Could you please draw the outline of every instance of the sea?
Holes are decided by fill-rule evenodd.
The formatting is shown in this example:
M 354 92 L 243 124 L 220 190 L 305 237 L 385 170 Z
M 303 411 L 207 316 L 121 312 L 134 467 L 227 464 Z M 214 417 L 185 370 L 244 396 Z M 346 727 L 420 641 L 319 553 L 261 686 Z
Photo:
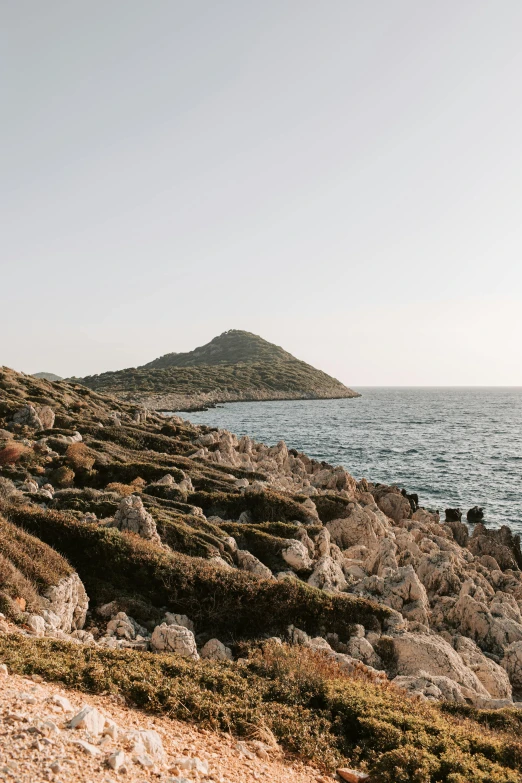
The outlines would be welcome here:
M 246 434 L 270 446 L 283 439 L 288 446 L 304 452 L 315 459 L 343 466 L 357 479 L 365 477 L 374 482 L 393 484 L 418 494 L 421 506 L 442 511 L 448 507 L 458 507 L 465 512 L 475 504 L 484 508 L 486 523 L 494 527 L 507 524 L 516 532 L 522 533 L 522 388 L 478 387 L 439 388 L 370 387 L 357 389 L 362 396 L 354 399 L 228 403 L 206 411 L 182 414 L 193 422 L 230 430 L 239 436 Z

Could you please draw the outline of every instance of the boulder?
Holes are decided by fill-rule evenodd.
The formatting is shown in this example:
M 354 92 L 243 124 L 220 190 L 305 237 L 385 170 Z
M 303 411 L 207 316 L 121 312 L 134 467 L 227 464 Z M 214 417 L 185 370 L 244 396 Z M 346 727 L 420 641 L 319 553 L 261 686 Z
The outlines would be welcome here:
M 114 518 L 115 527 L 123 531 L 128 531 L 136 534 L 146 539 L 158 543 L 162 543 L 157 532 L 156 525 L 152 515 L 145 510 L 143 503 L 140 497 L 136 495 L 131 495 L 122 499 Z
M 412 514 L 412 509 L 409 500 L 405 497 L 397 490 L 393 490 L 386 487 L 382 489 L 379 488 L 374 494 L 375 500 L 379 508 L 384 514 L 395 522 L 398 523 L 405 519 L 411 518 Z
M 273 579 L 273 575 L 269 568 L 265 566 L 262 562 L 247 550 L 240 550 L 238 549 L 236 554 L 237 562 L 239 568 L 261 578 L 269 579 Z
M 164 623 L 155 627 L 151 639 L 151 650 L 158 652 L 172 652 L 192 660 L 199 660 L 195 638 L 193 633 L 183 626 L 169 625 Z
M 457 635 L 454 641 L 453 645 L 455 649 L 459 654 L 466 666 L 474 672 L 492 698 L 497 699 L 512 699 L 512 690 L 508 675 L 504 669 L 492 660 L 486 657 L 474 642 L 470 639 L 461 635 Z
M 474 672 L 466 666 L 460 656 L 453 647 L 440 636 L 407 632 L 390 638 L 395 662 L 396 676 L 410 676 L 424 674 L 446 677 L 466 689 L 465 696 L 469 696 L 472 701 L 477 697 L 489 698 L 489 694 Z
M 502 661 L 502 666 L 506 671 L 513 687 L 519 694 L 522 690 L 522 640 L 511 643 L 506 649 Z
M 468 510 L 466 517 L 469 523 L 478 523 L 483 521 L 484 517 L 484 513 L 482 508 L 478 506 L 475 506 Z
M 222 642 L 217 639 L 210 639 L 201 650 L 201 658 L 215 660 L 234 660 L 230 648 L 226 647 Z
M 346 508 L 346 513 L 344 517 L 329 521 L 326 526 L 331 538 L 331 542 L 345 550 L 356 545 L 364 546 L 371 550 L 375 549 L 380 539 L 388 533 L 386 527 L 372 510 L 364 508 L 357 503 L 350 503 Z
M 445 511 L 445 522 L 460 522 L 462 518 L 462 513 L 460 508 L 446 508 Z
M 60 629 L 66 633 L 70 633 L 75 630 L 80 630 L 84 627 L 89 601 L 84 586 L 77 573 L 73 573 L 62 579 L 57 585 L 47 588 L 41 598 L 43 608 L 58 618 L 56 629 Z
M 308 580 L 308 584 L 328 592 L 334 593 L 346 590 L 348 585 L 342 569 L 339 563 L 335 561 L 329 556 L 323 556 L 316 563 L 312 574 Z
M 459 685 L 453 680 L 445 676 L 432 675 L 420 670 L 417 675 L 403 676 L 405 675 L 395 677 L 391 682 L 396 686 L 401 688 L 406 691 L 412 696 L 416 696 L 427 701 L 448 701 L 460 704 L 465 704 L 466 700 Z
M 308 570 L 312 564 L 307 547 L 299 541 L 292 539 L 287 541 L 287 546 L 282 550 L 281 554 L 284 560 L 293 570 L 298 571 Z

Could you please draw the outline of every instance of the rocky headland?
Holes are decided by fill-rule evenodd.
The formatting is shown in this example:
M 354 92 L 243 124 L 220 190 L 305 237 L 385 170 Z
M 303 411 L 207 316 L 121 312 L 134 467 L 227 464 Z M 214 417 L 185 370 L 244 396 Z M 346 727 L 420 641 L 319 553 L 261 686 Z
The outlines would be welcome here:
M 167 411 L 186 411 L 199 409 L 219 403 L 241 401 L 354 398 L 360 395 L 325 373 L 297 359 L 281 348 L 253 334 L 239 330 L 229 330 L 207 344 L 187 353 L 170 353 L 140 367 L 105 373 L 75 380 L 97 391 L 118 395 L 121 399 L 156 410 Z
M 15 675 L 33 674 L 98 694 L 109 691 L 146 710 L 230 732 L 268 755 L 275 749 L 315 762 L 327 775 L 338 769 L 338 779 L 375 781 L 509 782 L 522 780 L 522 581 L 520 541 L 505 527 L 492 531 L 480 523 L 468 528 L 451 509 L 446 520 L 421 506 L 422 500 L 396 487 L 355 480 L 344 468 L 318 462 L 280 442 L 274 446 L 156 413 L 72 383 L 52 383 L 3 368 L 0 372 L 0 607 L 0 658 Z M 104 752 L 101 734 L 90 739 L 107 763 L 112 746 Z

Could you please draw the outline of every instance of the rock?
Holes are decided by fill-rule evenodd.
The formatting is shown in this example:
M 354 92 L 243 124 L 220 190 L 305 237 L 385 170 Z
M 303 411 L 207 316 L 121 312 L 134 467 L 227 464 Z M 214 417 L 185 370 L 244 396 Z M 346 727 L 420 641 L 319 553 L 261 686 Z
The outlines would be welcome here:
M 32 429 L 36 429 L 38 430 L 43 429 L 42 423 L 34 406 L 29 404 L 24 406 L 16 411 L 13 416 L 13 423 L 22 426 L 26 426 Z
M 0 677 L 6 677 L 9 675 L 8 668 L 6 664 L 0 664 Z
M 90 756 L 96 756 L 100 754 L 100 750 L 93 745 L 85 741 L 81 740 L 76 740 L 72 743 L 81 748 L 84 752 Z
M 147 630 L 141 626 L 132 618 L 123 612 L 118 612 L 110 621 L 107 626 L 107 635 L 134 641 L 138 635 L 145 639 L 148 635 Z
M 385 525 L 372 510 L 363 507 L 356 503 L 350 503 L 346 509 L 346 516 L 335 519 L 327 523 L 326 527 L 331 537 L 331 542 L 345 550 L 355 545 L 364 546 L 371 550 L 377 546 L 379 540 L 388 533 Z
M 151 650 L 159 652 L 173 652 L 181 656 L 194 660 L 199 660 L 194 634 L 184 626 L 170 625 L 164 623 L 156 627 L 152 633 L 151 642 Z
M 44 636 L 46 628 L 45 620 L 40 616 L 35 614 L 31 614 L 28 618 L 26 622 L 29 627 L 35 635 L 40 636 Z
M 69 633 L 74 630 L 81 630 L 85 623 L 89 600 L 82 582 L 77 573 L 73 573 L 61 580 L 58 584 L 47 589 L 42 596 L 42 602 L 47 610 L 51 612 L 59 618 L 59 629 Z
M 348 585 L 341 566 L 329 556 L 323 556 L 316 563 L 312 574 L 308 580 L 308 584 L 328 592 L 334 593 L 342 591 L 347 589 Z
M 287 541 L 287 546 L 282 550 L 281 554 L 286 563 L 295 571 L 299 571 L 308 570 L 312 564 L 307 547 L 299 541 L 292 539 Z
M 166 612 L 164 618 L 163 622 L 169 625 L 176 625 L 185 627 L 193 633 L 195 633 L 195 627 L 193 622 L 185 615 Z
M 513 687 L 518 691 L 522 690 L 522 641 L 516 641 L 511 644 L 505 649 L 504 656 L 502 660 L 502 666 L 506 671 Z
M 160 537 L 157 532 L 156 525 L 152 515 L 145 510 L 143 503 L 140 497 L 136 495 L 131 495 L 122 499 L 114 518 L 115 525 L 118 529 L 132 532 L 137 534 L 146 539 L 161 543 Z
M 504 669 L 492 660 L 486 657 L 474 642 L 470 639 L 459 634 L 454 641 L 454 647 L 468 668 L 474 672 L 492 698 L 497 699 L 512 699 L 512 690 L 508 675 Z
M 123 750 L 119 750 L 114 752 L 108 757 L 107 761 L 112 770 L 118 772 L 121 767 L 125 764 L 125 754 Z
M 412 696 L 416 696 L 428 701 L 439 701 L 443 700 L 465 705 L 466 700 L 459 685 L 453 680 L 445 676 L 432 675 L 421 670 L 417 675 L 407 676 L 397 676 L 391 681 L 394 685 L 405 690 Z
M 445 511 L 445 522 L 460 522 L 462 518 L 462 513 L 460 508 L 446 508 Z
M 273 574 L 266 566 L 247 550 L 238 550 L 236 554 L 238 567 L 261 578 L 273 579 Z
M 468 510 L 466 517 L 469 523 L 477 523 L 481 522 L 484 518 L 484 513 L 482 507 L 475 506 Z
M 337 773 L 340 778 L 348 783 L 364 783 L 364 781 L 370 781 L 370 777 L 368 774 L 348 768 L 338 768 Z
M 165 753 L 161 737 L 155 730 L 140 730 L 129 732 L 127 738 L 134 742 L 133 752 L 138 754 L 145 753 L 149 755 L 155 760 L 161 762 L 165 759 Z
M 72 718 L 69 724 L 71 729 L 85 729 L 92 737 L 96 737 L 102 734 L 105 724 L 105 717 L 94 707 L 86 705 Z
M 38 410 L 38 417 L 40 420 L 43 429 L 51 429 L 54 427 L 55 419 L 55 414 L 50 407 L 45 405 L 46 406 L 41 406 Z
M 403 675 L 408 676 L 426 674 L 446 677 L 465 689 L 475 697 L 479 696 L 489 698 L 489 694 L 476 675 L 465 664 L 457 652 L 443 639 L 439 636 L 413 633 L 406 633 L 391 638 L 391 645 L 396 662 L 396 675 Z
M 386 488 L 376 490 L 374 496 L 378 507 L 384 514 L 395 522 L 398 523 L 405 519 L 409 519 L 412 515 L 412 509 L 409 500 L 398 491 L 390 491 L 392 488 Z
M 217 639 L 210 639 L 204 646 L 201 651 L 201 658 L 215 660 L 233 660 L 232 651 Z

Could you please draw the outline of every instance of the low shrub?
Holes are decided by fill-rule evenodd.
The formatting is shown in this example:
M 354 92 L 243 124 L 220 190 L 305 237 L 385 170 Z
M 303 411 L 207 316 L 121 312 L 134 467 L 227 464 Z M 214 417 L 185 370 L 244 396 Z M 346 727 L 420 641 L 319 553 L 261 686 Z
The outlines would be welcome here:
M 30 449 L 18 442 L 13 442 L 7 444 L 4 448 L 0 450 L 0 467 L 16 464 L 22 457 L 30 452 Z
M 69 444 L 66 453 L 66 458 L 68 463 L 75 471 L 80 470 L 91 470 L 95 463 L 96 456 L 83 442 Z

